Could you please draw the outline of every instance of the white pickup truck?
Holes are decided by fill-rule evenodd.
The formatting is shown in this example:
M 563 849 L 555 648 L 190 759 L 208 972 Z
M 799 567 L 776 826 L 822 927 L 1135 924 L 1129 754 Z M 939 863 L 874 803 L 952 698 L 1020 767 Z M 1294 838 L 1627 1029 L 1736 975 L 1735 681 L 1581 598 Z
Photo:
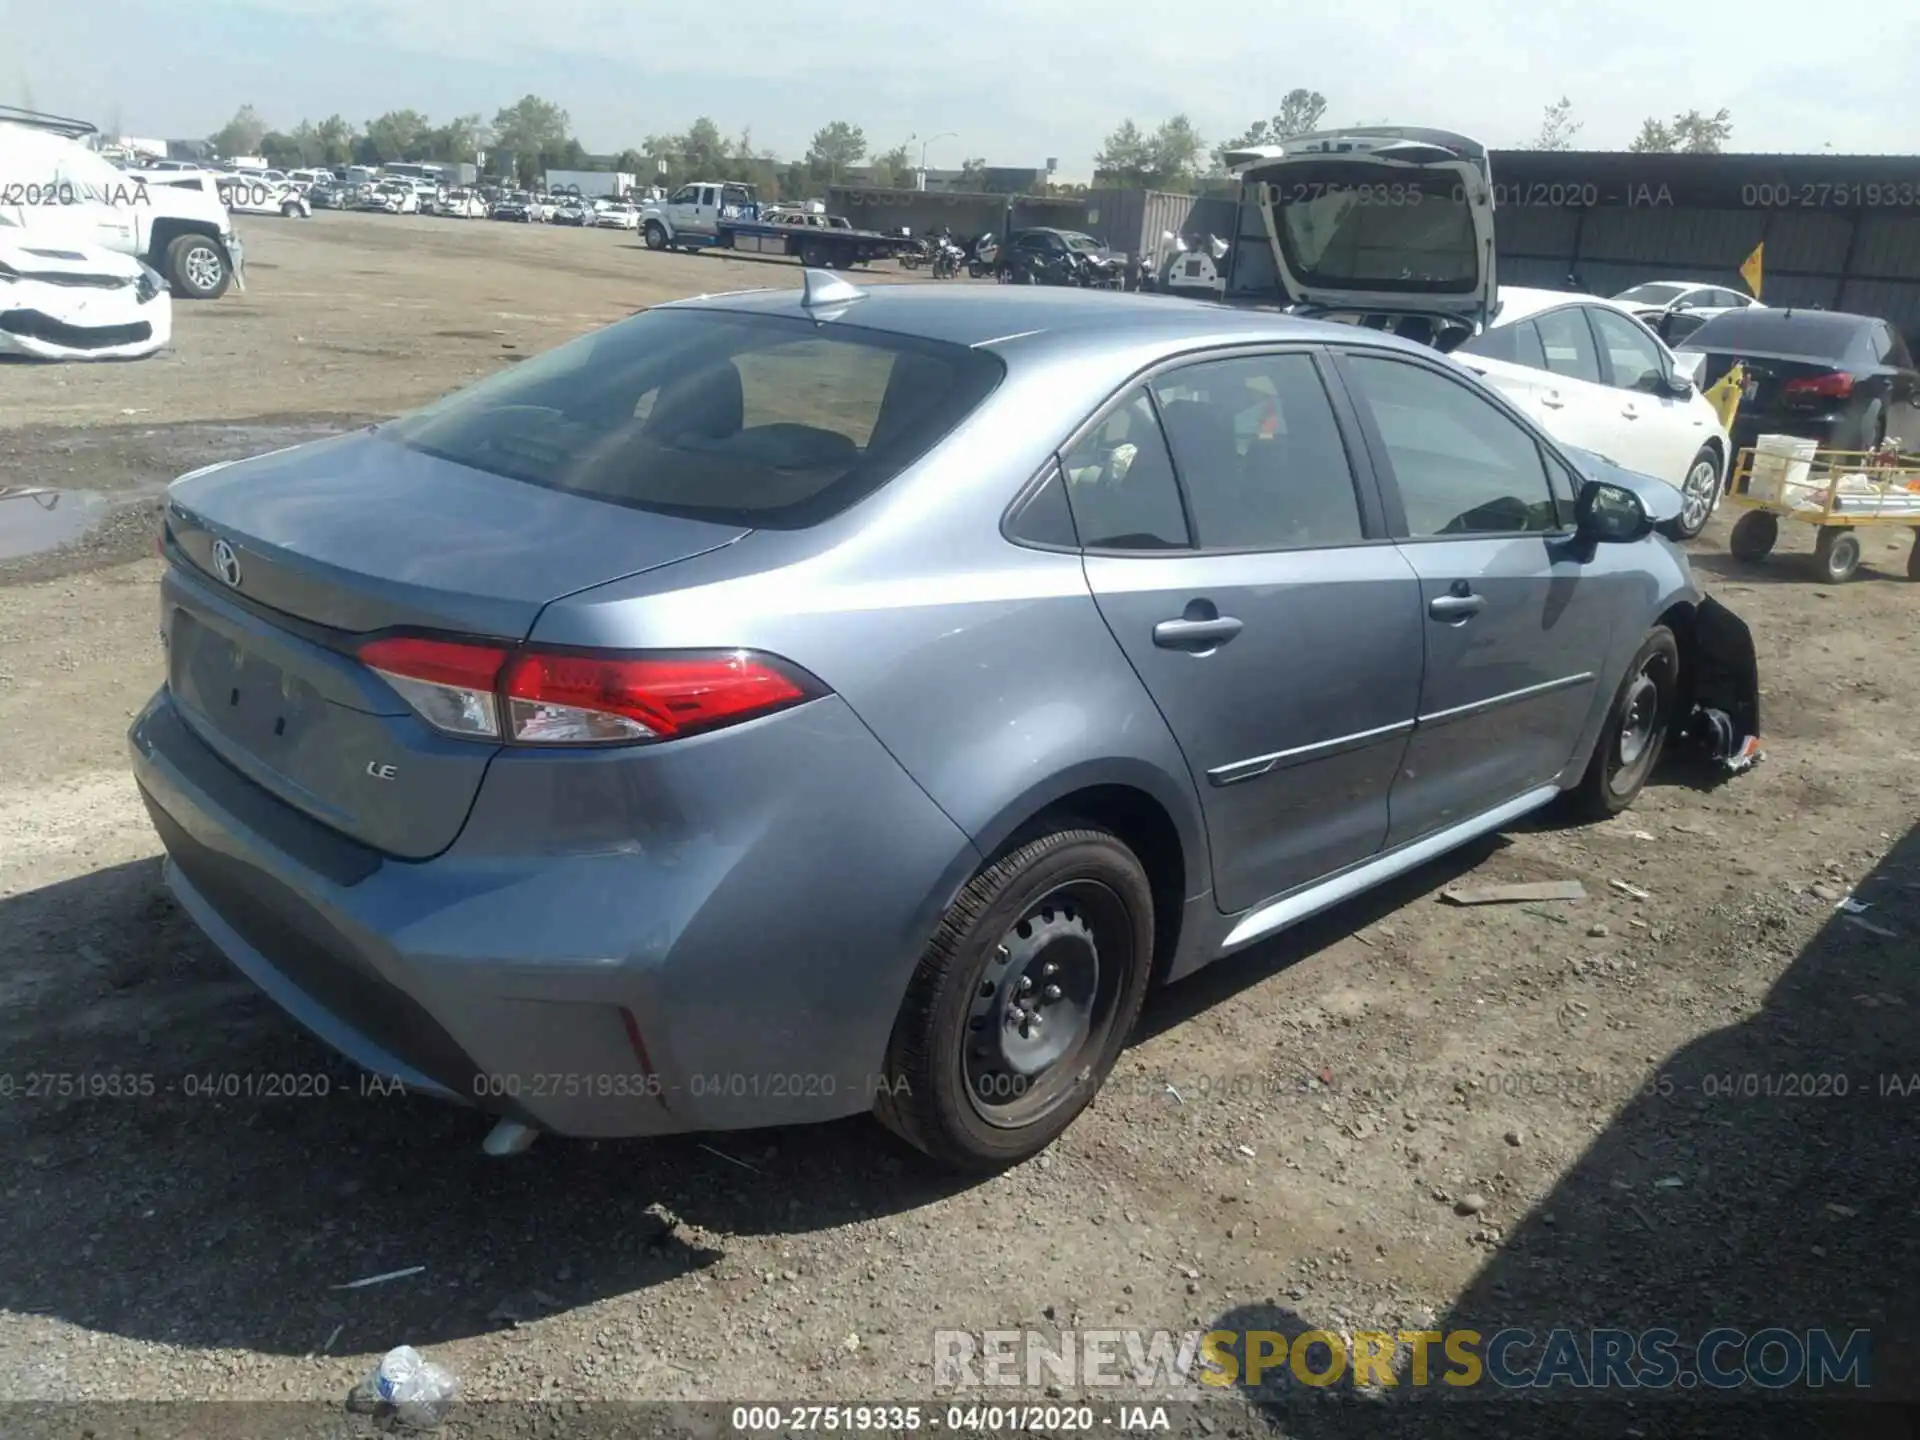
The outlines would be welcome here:
M 63 237 L 137 257 L 162 276 L 178 298 L 215 299 L 236 283 L 244 289 L 244 254 L 225 204 L 198 186 L 174 187 L 118 169 L 79 139 L 95 130 L 88 123 L 0 106 L 0 227 L 14 227 L 54 239 Z

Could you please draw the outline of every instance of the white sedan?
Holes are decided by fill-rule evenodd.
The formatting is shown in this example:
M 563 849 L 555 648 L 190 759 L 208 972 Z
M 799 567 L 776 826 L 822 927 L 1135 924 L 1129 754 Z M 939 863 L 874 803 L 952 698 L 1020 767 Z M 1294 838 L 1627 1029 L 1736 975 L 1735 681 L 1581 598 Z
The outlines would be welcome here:
M 166 347 L 171 337 L 171 299 L 167 281 L 137 258 L 65 238 L 44 238 L 17 231 L 0 245 L 0 353 L 42 360 L 140 359 Z
M 1492 319 L 1483 332 L 1453 350 L 1455 357 L 1565 443 L 1598 453 L 1620 466 L 1669 481 L 1683 492 L 1682 514 L 1677 527 L 1686 538 L 1698 534 L 1718 506 L 1733 449 L 1717 414 L 1671 351 L 1623 302 L 1576 293 L 1501 286 Z
M 638 210 L 630 203 L 623 201 L 606 201 L 599 204 L 591 222 L 598 228 L 611 228 L 632 231 L 638 229 Z

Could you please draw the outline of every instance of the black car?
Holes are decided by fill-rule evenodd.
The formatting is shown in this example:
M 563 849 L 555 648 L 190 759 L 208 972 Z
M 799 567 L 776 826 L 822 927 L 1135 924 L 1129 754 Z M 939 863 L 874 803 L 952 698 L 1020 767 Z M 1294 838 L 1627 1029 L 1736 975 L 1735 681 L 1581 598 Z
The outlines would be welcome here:
M 999 250 L 1000 277 L 1013 283 L 1075 285 L 1097 288 L 1119 288 L 1123 283 L 1127 267 L 1126 257 L 1113 251 L 1094 238 L 1084 234 L 1045 226 L 1014 231 Z
M 1745 367 L 1746 383 L 1732 433 L 1735 447 L 1749 447 L 1761 433 L 1777 433 L 1815 439 L 1825 448 L 1856 451 L 1872 449 L 1892 438 L 1903 452 L 1920 448 L 1920 377 L 1904 339 L 1888 322 L 1871 316 L 1817 310 L 1757 307 L 1714 316 L 1677 347 L 1677 354 L 1701 353 L 1707 356 L 1697 382 L 1705 389 L 1722 379 L 1737 361 Z

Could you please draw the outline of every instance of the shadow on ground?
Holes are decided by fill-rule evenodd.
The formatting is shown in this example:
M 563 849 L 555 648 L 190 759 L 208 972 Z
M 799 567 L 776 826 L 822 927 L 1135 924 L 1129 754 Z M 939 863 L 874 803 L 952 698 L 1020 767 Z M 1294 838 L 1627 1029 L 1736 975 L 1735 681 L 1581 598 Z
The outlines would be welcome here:
M 1750 1020 L 1706 1035 L 1651 1066 L 1645 1087 L 1537 1208 L 1503 1236 L 1497 1253 L 1433 1328 L 1447 1332 L 1524 1330 L 1535 1338 L 1505 1351 L 1510 1375 L 1537 1377 L 1552 1330 L 1667 1328 L 1678 1336 L 1675 1383 L 1651 1390 L 1580 1391 L 1569 1381 L 1544 1389 L 1498 1391 L 1488 1377 L 1469 1387 L 1414 1386 L 1404 1346 L 1395 1387 L 1357 1396 L 1348 1382 L 1313 1390 L 1281 1375 L 1246 1393 L 1278 1435 L 1523 1435 L 1867 1437 L 1911 1435 L 1920 1394 L 1920 924 L 1920 826 L 1855 891 L 1871 908 L 1857 919 L 1837 912 L 1797 957 Z M 1868 1390 L 1837 1382 L 1819 1396 L 1800 1385 L 1763 1393 L 1710 1393 L 1695 1365 L 1695 1344 L 1715 1329 L 1828 1331 L 1842 1351 L 1855 1330 L 1870 1332 Z M 1217 1318 L 1217 1329 L 1300 1335 L 1323 1321 L 1273 1304 L 1238 1308 Z M 1762 1363 L 1783 1366 L 1790 1352 L 1772 1345 Z M 1431 1377 L 1456 1370 L 1434 1350 Z M 1331 1352 L 1314 1351 L 1312 1369 L 1332 1365 Z M 1739 1347 L 1714 1352 L 1721 1362 L 1737 1359 Z

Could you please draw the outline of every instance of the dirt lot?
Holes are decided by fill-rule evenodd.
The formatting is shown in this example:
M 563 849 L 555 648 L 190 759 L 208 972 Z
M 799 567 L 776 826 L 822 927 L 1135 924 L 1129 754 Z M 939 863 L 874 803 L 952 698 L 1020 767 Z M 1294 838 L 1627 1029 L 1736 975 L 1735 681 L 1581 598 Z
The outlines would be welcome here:
M 1695 545 L 1703 580 L 1754 625 L 1764 670 L 1768 761 L 1717 789 L 1667 776 L 1618 822 L 1579 830 L 1534 826 L 1476 848 L 1160 995 L 1106 1094 L 1045 1158 L 985 1184 L 940 1179 L 871 1124 L 630 1144 L 544 1142 L 510 1163 L 478 1154 L 484 1121 L 424 1100 L 376 1096 L 237 977 L 161 892 L 155 842 L 123 765 L 123 727 L 159 680 L 151 532 L 158 487 L 184 469 L 384 415 L 652 301 L 797 278 L 786 264 L 652 255 L 615 233 L 323 213 L 310 222 L 247 222 L 248 291 L 177 310 L 177 350 L 149 363 L 0 371 L 0 483 L 60 487 L 61 503 L 0 505 L 0 689 L 0 1193 L 0 1400 L 340 1399 L 376 1356 L 397 1342 L 429 1347 L 476 1399 L 926 1399 L 935 1329 L 1589 1327 L 1871 1328 L 1881 1386 L 1920 1374 L 1919 1096 L 1878 1077 L 1920 1075 L 1919 589 L 1902 579 L 1906 540 L 1869 540 L 1869 576 L 1829 589 L 1787 554 L 1744 574 L 1727 561 L 1724 520 Z M 1479 881 L 1580 878 L 1582 904 L 1453 908 L 1436 893 L 1468 871 Z M 328 1076 L 326 1099 L 206 1098 L 207 1087 L 287 1072 Z M 1296 1388 L 1268 1423 L 1318 1435 L 1351 1409 Z M 151 1094 L 83 1099 L 32 1077 L 151 1076 Z M 1668 1434 L 1659 1403 L 1607 1434 Z M 356 1291 L 343 1282 L 418 1265 L 421 1273 Z M 32 534 L 79 543 L 23 558 Z M 1855 920 L 1835 908 L 1853 890 L 1873 907 Z

